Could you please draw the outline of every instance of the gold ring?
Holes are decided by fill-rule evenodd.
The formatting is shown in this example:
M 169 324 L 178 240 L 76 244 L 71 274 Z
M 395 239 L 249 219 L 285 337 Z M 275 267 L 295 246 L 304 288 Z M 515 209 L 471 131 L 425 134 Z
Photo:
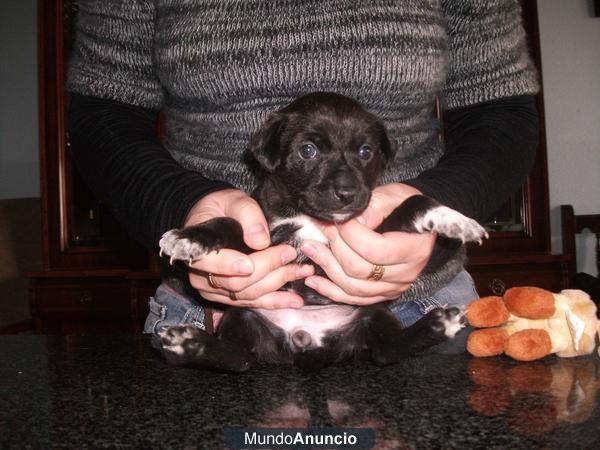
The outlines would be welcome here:
M 214 289 L 220 289 L 223 287 L 219 285 L 214 278 L 212 273 L 208 273 L 208 275 L 207 277 L 209 286 Z
M 377 265 L 373 265 L 373 268 L 368 278 L 368 281 L 378 281 L 382 278 L 385 271 L 385 266 L 375 264 Z

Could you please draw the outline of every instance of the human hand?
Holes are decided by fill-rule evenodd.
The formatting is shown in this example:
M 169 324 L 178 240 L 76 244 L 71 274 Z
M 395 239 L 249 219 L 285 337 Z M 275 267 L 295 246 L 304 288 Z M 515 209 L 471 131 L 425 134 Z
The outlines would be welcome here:
M 290 264 L 297 256 L 295 248 L 287 245 L 270 246 L 270 238 L 266 220 L 258 203 L 244 192 L 233 189 L 226 189 L 209 194 L 196 203 L 188 215 L 184 226 L 191 226 L 218 217 L 230 217 L 241 223 L 244 233 L 244 241 L 251 248 L 257 251 L 249 255 L 230 249 L 224 249 L 217 252 L 211 252 L 201 259 L 190 264 L 189 279 L 190 283 L 205 299 L 233 306 L 274 309 L 279 308 L 298 308 L 304 305 L 301 297 L 292 292 L 278 291 L 285 283 L 312 275 L 314 271 L 313 266 Z M 207 278 L 211 272 L 212 286 Z M 235 293 L 234 301 L 230 293 Z
M 390 213 L 409 197 L 422 193 L 416 189 L 398 182 L 374 188 L 368 207 L 359 217 L 340 225 L 325 225 L 322 230 L 331 243 L 329 248 L 317 241 L 306 241 L 300 250 L 323 269 L 330 279 L 318 276 L 311 276 L 305 279 L 305 284 L 321 294 L 337 302 L 361 305 L 371 304 L 397 298 L 415 281 L 430 259 L 436 239 L 435 233 L 424 233 L 388 232 L 381 234 L 373 231 Z M 383 275 L 379 281 L 368 280 L 376 264 L 385 267 Z

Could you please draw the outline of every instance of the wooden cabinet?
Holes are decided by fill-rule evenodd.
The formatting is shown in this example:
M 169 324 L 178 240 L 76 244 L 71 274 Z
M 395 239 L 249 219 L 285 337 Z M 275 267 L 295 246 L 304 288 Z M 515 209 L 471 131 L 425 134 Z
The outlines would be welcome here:
M 66 70 L 73 37 L 73 27 L 78 3 L 74 0 L 40 1 L 38 2 L 39 22 L 39 72 L 40 150 L 43 234 L 43 271 L 31 274 L 30 299 L 36 331 L 47 333 L 124 333 L 139 332 L 145 315 L 147 299 L 159 283 L 158 276 L 152 268 L 152 259 L 146 251 L 127 236 L 105 206 L 96 200 L 80 178 L 71 163 L 69 139 L 65 121 L 68 97 L 65 91 Z
M 75 0 L 57 0 L 50 2 L 39 0 L 40 156 L 41 164 L 44 270 L 31 275 L 31 305 L 37 331 L 49 333 L 91 333 L 140 332 L 146 313 L 146 303 L 159 281 L 147 252 L 127 237 L 104 205 L 96 200 L 78 176 L 71 163 L 69 141 L 65 125 L 65 113 L 68 103 L 65 87 L 66 67 L 73 37 L 73 26 L 78 4 Z M 492 230 L 491 237 L 482 247 L 469 246 L 469 268 L 482 295 L 493 293 L 500 294 L 509 286 L 531 284 L 558 290 L 566 285 L 566 263 L 563 257 L 550 255 L 548 192 L 546 166 L 545 135 L 543 117 L 543 93 L 537 98 L 541 114 L 540 147 L 532 173 L 520 192 L 502 207 L 487 225 Z M 536 1 L 523 1 L 525 22 L 536 63 L 540 66 Z
M 470 245 L 468 249 L 469 260 L 468 269 L 474 277 L 480 295 L 502 294 L 506 288 L 521 285 L 534 285 L 553 290 L 559 290 L 568 286 L 567 257 L 551 254 L 549 208 L 543 90 L 543 80 L 541 80 L 541 61 L 537 12 L 537 2 L 533 0 L 522 0 L 524 25 L 527 32 L 530 52 L 540 74 L 542 89 L 537 98 L 537 105 L 540 117 L 539 147 L 533 168 L 525 184 L 485 225 L 490 231 L 490 238 L 482 246 Z

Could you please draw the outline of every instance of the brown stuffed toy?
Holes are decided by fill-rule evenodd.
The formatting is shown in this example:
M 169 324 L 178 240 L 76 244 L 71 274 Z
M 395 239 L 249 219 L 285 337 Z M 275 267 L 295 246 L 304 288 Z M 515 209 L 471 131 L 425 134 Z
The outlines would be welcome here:
M 467 319 L 472 326 L 481 329 L 473 331 L 468 339 L 467 349 L 472 355 L 480 357 L 498 355 L 504 353 L 512 358 L 522 361 L 532 361 L 554 353 L 562 357 L 578 356 L 592 353 L 596 345 L 596 334 L 600 332 L 600 322 L 596 315 L 596 305 L 585 292 L 578 290 L 564 290 L 557 294 L 535 287 L 516 287 L 507 290 L 503 297 L 484 297 L 470 304 L 467 311 Z

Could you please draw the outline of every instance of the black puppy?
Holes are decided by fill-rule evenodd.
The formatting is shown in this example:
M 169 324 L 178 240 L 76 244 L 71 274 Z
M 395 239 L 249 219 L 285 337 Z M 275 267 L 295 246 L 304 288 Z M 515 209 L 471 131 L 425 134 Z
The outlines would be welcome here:
M 333 93 L 315 93 L 301 97 L 286 107 L 273 113 L 251 141 L 250 152 L 262 169 L 264 178 L 253 194 L 261 206 L 270 224 L 273 244 L 288 243 L 298 248 L 304 239 L 315 239 L 327 243 L 315 222 L 343 222 L 359 214 L 367 207 L 371 192 L 388 161 L 393 158 L 394 152 L 382 123 L 352 99 Z M 295 364 L 306 369 L 317 369 L 323 366 L 367 354 L 377 364 L 393 363 L 404 356 L 453 337 L 463 327 L 462 312 L 457 308 L 435 309 L 412 326 L 404 329 L 385 304 L 361 307 L 336 304 L 306 286 L 301 279 L 284 287 L 300 294 L 306 300 L 304 308 L 275 310 L 227 308 L 215 337 L 191 325 L 170 327 L 160 332 L 163 351 L 169 361 L 178 364 L 190 364 L 237 371 L 245 370 L 255 364 Z M 465 241 L 480 241 L 486 232 L 478 223 L 424 196 L 415 196 L 408 199 L 383 222 L 377 231 L 437 232 L 439 237 L 425 272 L 433 272 L 452 257 Z M 252 251 L 243 243 L 241 224 L 229 218 L 217 218 L 195 226 L 167 232 L 160 241 L 161 253 L 170 257 L 171 262 L 199 260 L 207 253 L 225 248 L 233 248 L 247 253 Z M 299 252 L 297 263 L 311 263 Z

